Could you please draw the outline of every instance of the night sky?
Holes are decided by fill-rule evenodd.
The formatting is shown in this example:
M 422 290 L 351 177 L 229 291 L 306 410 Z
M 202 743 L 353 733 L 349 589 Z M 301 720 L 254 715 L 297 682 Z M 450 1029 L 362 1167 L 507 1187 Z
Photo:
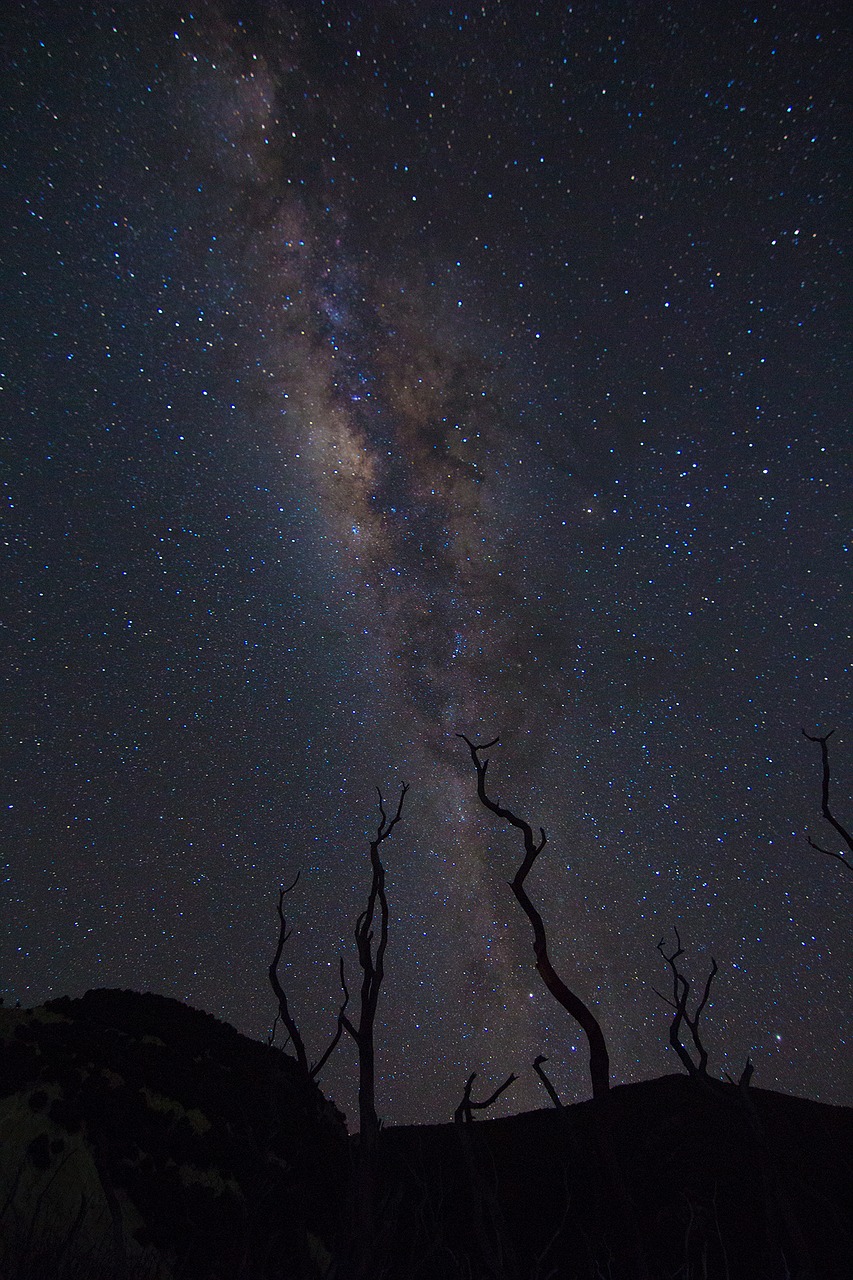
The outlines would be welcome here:
M 104 985 L 152 990 L 188 1001 L 263 1039 L 276 1011 L 265 973 L 275 941 L 277 887 L 300 871 L 282 977 L 313 1058 L 332 1034 L 339 1001 L 338 954 L 357 983 L 352 927 L 367 893 L 377 785 L 391 805 L 409 782 L 404 819 L 384 845 L 392 928 L 376 1038 L 382 1051 L 377 1110 L 392 1123 L 449 1119 L 472 1070 L 480 1094 L 520 1072 L 497 1111 L 549 1105 L 529 1064 L 541 1052 L 566 1102 L 590 1095 L 584 1042 L 533 972 L 529 928 L 509 890 L 521 843 L 478 805 L 470 756 L 454 734 L 492 739 L 491 793 L 549 835 L 527 889 L 544 914 L 556 965 L 601 1018 L 617 1083 L 681 1069 L 667 1045 L 666 968 L 654 946 L 680 928 L 687 972 L 701 984 L 714 955 L 720 967 L 705 1031 L 715 1074 L 755 1061 L 755 1085 L 853 1103 L 848 1056 L 851 872 L 808 847 L 807 836 L 839 848 L 820 814 L 820 751 L 801 735 L 832 730 L 833 802 L 841 820 L 853 818 L 850 683 L 848 302 L 844 252 L 849 225 L 844 6 L 436 2 L 119 4 L 24 1 L 5 5 L 1 231 L 7 745 L 3 989 L 26 1005 Z M 344 1041 L 321 1083 L 354 1120 L 355 1048 Z

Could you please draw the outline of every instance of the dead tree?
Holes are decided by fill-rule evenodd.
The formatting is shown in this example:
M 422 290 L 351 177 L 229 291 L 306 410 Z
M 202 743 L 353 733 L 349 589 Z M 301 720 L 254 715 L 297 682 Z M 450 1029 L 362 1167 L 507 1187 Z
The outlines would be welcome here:
M 499 742 L 498 737 L 485 744 L 474 744 L 463 734 L 457 734 L 468 746 L 477 774 L 477 790 L 480 801 L 489 811 L 521 832 L 524 843 L 524 857 L 510 885 L 514 895 L 529 921 L 533 932 L 533 947 L 536 968 L 547 988 L 558 1002 L 580 1026 L 587 1038 L 589 1049 L 589 1065 L 593 1096 L 599 1098 L 609 1094 L 609 1057 L 601 1026 L 592 1011 L 565 983 L 555 970 L 548 955 L 546 934 L 542 917 L 531 901 L 525 889 L 525 880 L 546 843 L 545 829 L 540 827 L 540 839 L 535 839 L 531 825 L 511 811 L 493 801 L 486 793 L 485 784 L 489 758 L 480 755 Z
M 371 883 L 366 906 L 356 920 L 355 939 L 362 976 L 358 1022 L 353 1022 L 345 1012 L 349 996 L 345 975 L 344 959 L 340 959 L 340 977 L 345 1001 L 339 1019 L 355 1043 L 359 1061 L 359 1086 L 358 1095 L 360 1128 L 356 1167 L 354 1235 L 354 1275 L 363 1280 L 376 1271 L 375 1263 L 380 1247 L 378 1231 L 378 1151 L 380 1124 L 375 1105 L 375 1052 L 374 1031 L 379 996 L 384 974 L 384 960 L 387 947 L 389 914 L 385 885 L 385 871 L 379 855 L 379 847 L 390 835 L 401 818 L 408 786 L 403 782 L 396 811 L 390 819 L 386 813 L 381 792 L 377 789 L 380 820 L 370 845 Z M 374 946 L 374 924 L 378 908 L 379 934 Z
M 553 1083 L 544 1070 L 543 1065 L 548 1060 L 541 1052 L 533 1061 L 533 1069 L 541 1081 L 557 1111 L 563 1124 L 567 1142 L 567 1149 L 572 1160 L 580 1159 L 580 1149 L 570 1109 L 563 1104 Z M 604 1160 L 615 1186 L 617 1196 L 626 1207 L 627 1221 L 632 1221 L 633 1209 L 625 1187 L 624 1181 L 621 1177 L 612 1147 L 606 1136 L 599 1138 L 599 1148 L 602 1152 Z
M 545 1072 L 542 1065 L 548 1060 L 545 1055 L 539 1054 L 534 1060 L 532 1065 L 534 1070 L 541 1080 L 553 1103 L 560 1111 L 564 1111 L 565 1109 L 553 1084 Z
M 269 980 L 278 1002 L 277 1022 L 279 1018 L 287 1030 L 289 1041 L 292 1045 L 300 1071 L 306 1081 L 316 1080 L 340 1041 L 343 1028 L 343 1020 L 349 996 L 344 991 L 344 1000 L 339 1011 L 335 1033 L 324 1053 L 313 1065 L 309 1065 L 305 1044 L 289 1007 L 287 997 L 278 975 L 278 969 L 285 945 L 293 932 L 288 929 L 284 912 L 284 898 L 294 889 L 299 879 L 299 872 L 290 885 L 280 888 L 277 909 L 279 921 L 279 931 L 275 953 L 268 970 Z M 268 1043 L 274 1043 L 275 1023 Z
M 835 731 L 833 730 L 824 735 L 811 736 L 803 729 L 803 736 L 810 742 L 820 744 L 822 763 L 822 797 L 821 808 L 824 819 L 831 825 L 845 843 L 849 851 L 853 854 L 853 836 L 836 818 L 829 807 L 829 793 L 830 773 L 828 741 Z M 816 843 L 811 837 L 807 837 L 809 845 L 814 849 L 841 862 L 848 870 L 853 871 L 853 865 L 844 854 L 826 848 Z
M 754 1065 L 749 1057 L 747 1056 L 744 1067 L 737 1081 L 727 1072 L 725 1074 L 729 1083 L 735 1085 L 743 1091 L 748 1090 L 754 1071 Z
M 388 939 L 388 905 L 385 890 L 385 871 L 379 856 L 379 847 L 391 834 L 401 817 L 408 786 L 403 783 L 395 815 L 389 819 L 386 813 L 381 792 L 377 789 L 380 819 L 374 839 L 370 841 L 371 883 L 366 907 L 356 920 L 355 935 L 358 958 L 362 973 L 359 1016 L 356 1026 L 342 1009 L 341 1022 L 356 1044 L 359 1060 L 359 1113 L 362 1142 L 368 1141 L 379 1131 L 379 1122 L 375 1106 L 375 1060 L 374 1029 L 379 996 L 384 974 L 384 961 Z M 374 948 L 374 921 L 378 905 L 379 912 L 379 937 Z M 346 1002 L 348 995 L 344 977 L 344 967 L 341 959 L 341 979 Z
M 616 1213 L 622 1220 L 621 1246 L 624 1254 L 624 1273 L 643 1280 L 648 1276 L 644 1245 L 635 1209 L 617 1158 L 612 1138 L 613 1114 L 610 1101 L 609 1060 L 605 1039 L 599 1022 L 587 1005 L 570 989 L 555 971 L 548 955 L 546 934 L 542 917 L 531 901 L 525 889 L 525 881 L 546 843 L 545 829 L 540 827 L 539 840 L 535 838 L 530 824 L 490 798 L 485 788 L 489 759 L 480 755 L 498 743 L 498 738 L 484 744 L 474 744 L 463 734 L 458 734 L 468 747 L 476 770 L 478 798 L 488 810 L 521 832 L 524 844 L 524 857 L 509 886 L 531 924 L 536 969 L 551 994 L 579 1025 L 586 1036 L 589 1049 L 589 1065 L 593 1096 L 600 1104 L 601 1123 L 596 1136 L 597 1154 L 608 1179 Z
M 484 1100 L 476 1102 L 471 1099 L 471 1091 L 477 1072 L 472 1072 L 465 1084 L 462 1100 L 454 1112 L 454 1122 L 459 1123 L 473 1123 L 473 1110 L 481 1110 L 489 1108 L 501 1095 L 508 1088 L 519 1078 L 513 1073 Z
M 690 985 L 687 979 L 679 970 L 676 962 L 684 953 L 678 930 L 674 928 L 676 947 L 670 956 L 665 953 L 663 938 L 657 945 L 657 949 L 670 968 L 673 976 L 673 996 L 671 1000 L 659 992 L 655 992 L 675 1011 L 669 1030 L 669 1042 L 681 1060 L 690 1076 L 701 1081 L 708 1080 L 707 1065 L 708 1053 L 702 1042 L 699 1031 L 699 1024 L 702 1013 L 708 1001 L 713 981 L 718 971 L 717 961 L 712 956 L 712 966 L 707 978 L 702 996 L 692 1017 L 688 1012 L 687 1003 L 690 991 Z M 687 1025 L 698 1060 L 694 1062 L 690 1052 L 682 1041 L 681 1032 L 682 1024 Z

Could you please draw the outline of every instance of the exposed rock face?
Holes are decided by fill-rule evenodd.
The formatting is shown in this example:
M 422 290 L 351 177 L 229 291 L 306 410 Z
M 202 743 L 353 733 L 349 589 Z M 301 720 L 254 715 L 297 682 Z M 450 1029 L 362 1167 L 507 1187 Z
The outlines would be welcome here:
M 6 1280 L 39 1280 L 63 1267 L 66 1276 L 169 1277 L 311 1277 L 322 1274 L 336 1231 L 347 1166 L 344 1118 L 313 1086 L 306 1090 L 292 1060 L 279 1051 L 243 1037 L 230 1026 L 174 1000 L 126 991 L 98 990 L 78 1000 L 60 999 L 33 1010 L 0 1010 L 0 1272 Z

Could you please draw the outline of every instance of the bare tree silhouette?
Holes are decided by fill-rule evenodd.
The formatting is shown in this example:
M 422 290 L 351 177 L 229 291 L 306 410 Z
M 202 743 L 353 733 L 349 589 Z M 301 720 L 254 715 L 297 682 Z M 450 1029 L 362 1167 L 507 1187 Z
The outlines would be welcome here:
M 472 1123 L 474 1110 L 484 1110 L 494 1104 L 504 1091 L 519 1078 L 513 1073 L 484 1100 L 475 1102 L 471 1097 L 471 1091 L 478 1072 L 472 1072 L 465 1084 L 462 1098 L 454 1114 L 454 1122 L 459 1123 Z
M 514 895 L 531 924 L 536 968 L 547 988 L 558 1002 L 581 1027 L 587 1038 L 589 1049 L 589 1067 L 594 1098 L 609 1093 L 609 1057 L 603 1032 L 595 1015 L 579 996 L 569 988 L 555 970 L 548 954 L 546 932 L 542 918 L 526 892 L 525 881 L 546 843 L 545 829 L 540 827 L 540 839 L 535 839 L 531 825 L 510 810 L 498 804 L 488 796 L 485 786 L 489 757 L 482 758 L 481 753 L 498 744 L 498 737 L 485 744 L 476 744 L 460 733 L 458 737 L 467 744 L 477 775 L 477 790 L 480 801 L 489 811 L 520 831 L 524 842 L 524 857 L 510 885 Z
M 657 949 L 669 966 L 673 975 L 673 999 L 669 999 L 660 992 L 655 991 L 675 1012 L 669 1031 L 670 1043 L 693 1078 L 703 1082 L 711 1080 L 707 1071 L 708 1053 L 703 1044 L 699 1031 L 699 1023 L 709 998 L 713 981 L 718 972 L 717 961 L 712 957 L 711 966 L 701 998 L 692 1017 L 686 1009 L 690 990 L 689 982 L 678 968 L 676 962 L 684 953 L 678 929 L 674 928 L 676 947 L 669 956 L 663 951 L 663 938 L 657 945 Z M 748 1056 L 744 1068 L 737 1082 L 726 1072 L 728 1080 L 747 1089 L 754 1072 L 754 1066 Z M 681 1037 L 682 1022 L 688 1028 L 698 1060 L 694 1062 Z
M 372 1260 L 377 1251 L 377 1150 L 380 1127 L 375 1098 L 375 1024 L 388 940 L 389 911 L 385 887 L 385 870 L 379 855 L 379 847 L 390 835 L 402 816 L 408 785 L 403 782 L 396 810 L 390 818 L 386 812 L 381 792 L 377 789 L 380 820 L 370 846 L 371 882 L 365 909 L 358 916 L 355 928 L 355 939 L 362 976 L 358 1018 L 354 1022 L 347 1014 L 350 996 L 346 980 L 344 957 L 339 957 L 340 979 L 343 995 L 335 1033 L 321 1057 L 311 1066 L 304 1041 L 292 1012 L 278 972 L 284 948 L 292 933 L 287 924 L 284 908 L 285 900 L 298 883 L 299 873 L 290 884 L 279 889 L 277 908 L 279 927 L 276 949 L 268 970 L 269 980 L 278 1002 L 278 1018 L 285 1027 L 304 1081 L 306 1085 L 316 1079 L 336 1048 L 345 1029 L 356 1044 L 359 1064 L 359 1115 L 360 1129 L 355 1183 L 354 1274 L 364 1277 L 371 1273 Z M 379 937 L 374 942 L 377 911 Z M 275 1023 L 268 1042 L 274 1038 Z
M 532 1065 L 534 1070 L 542 1082 L 555 1107 L 562 1111 L 566 1110 L 552 1082 L 545 1072 L 542 1064 L 548 1061 L 547 1057 L 540 1053 L 534 1060 Z
M 392 819 L 387 817 L 381 792 L 377 789 L 380 817 L 375 837 L 370 841 L 371 883 L 366 907 L 356 920 L 355 935 L 358 958 L 362 973 L 359 1015 L 357 1025 L 342 1011 L 341 1022 L 356 1044 L 359 1058 L 359 1116 L 362 1141 L 379 1131 L 379 1122 L 375 1104 L 375 1056 L 374 1031 L 379 995 L 384 975 L 384 961 L 388 939 L 388 905 L 385 890 L 385 870 L 379 855 L 379 847 L 390 835 L 401 818 L 408 785 L 403 783 L 397 808 Z M 379 937 L 374 948 L 374 922 L 377 906 L 379 910 Z M 347 1006 L 348 996 L 344 974 L 344 964 L 341 958 L 341 978 Z
M 820 744 L 822 763 L 822 792 L 821 809 L 824 818 L 835 830 L 847 846 L 848 850 L 853 854 L 853 836 L 836 818 L 829 807 L 830 766 L 829 761 L 828 740 L 836 730 L 831 730 L 828 734 L 812 736 L 802 729 L 803 736 L 810 742 Z M 853 865 L 844 854 L 825 848 L 807 836 L 809 845 L 814 849 L 841 862 L 848 870 L 853 871 Z
M 344 960 L 340 958 L 340 976 L 345 1000 L 339 1019 L 357 1046 L 359 1064 L 359 1088 L 358 1092 L 360 1128 L 357 1163 L 355 1240 L 356 1250 L 355 1269 L 359 1278 L 373 1274 L 373 1264 L 379 1248 L 377 1203 L 378 1189 L 378 1149 L 380 1126 L 375 1100 L 375 1051 L 374 1030 L 380 991 L 384 976 L 384 963 L 388 940 L 389 911 L 385 887 L 385 871 L 378 850 L 401 819 L 408 785 L 403 782 L 395 814 L 389 818 L 385 810 L 381 791 L 377 788 L 380 820 L 370 846 L 371 882 L 366 906 L 357 919 L 355 930 L 357 952 L 362 974 L 358 1021 L 354 1022 L 345 1014 L 349 996 L 345 975 Z M 374 923 L 378 907 L 379 915 L 379 936 L 374 945 Z
M 336 1030 L 326 1050 L 313 1065 L 309 1065 L 306 1048 L 296 1022 L 289 1007 L 287 997 L 280 980 L 278 970 L 284 948 L 292 933 L 287 926 L 284 910 L 284 899 L 296 886 L 300 877 L 299 872 L 289 886 L 280 887 L 277 908 L 279 923 L 279 931 L 275 953 L 268 970 L 269 980 L 278 1002 L 277 1022 L 279 1018 L 287 1030 L 289 1041 L 292 1045 L 298 1065 L 306 1080 L 315 1080 L 323 1069 L 340 1041 L 343 1028 L 343 1018 L 348 1002 L 348 994 L 344 993 L 345 998 L 339 1011 Z M 275 1032 L 275 1022 L 268 1042 L 273 1043 Z
M 703 1081 L 708 1079 L 707 1067 L 708 1055 L 700 1036 L 699 1025 L 702 1013 L 708 1001 L 714 979 L 719 969 L 716 961 L 712 956 L 711 969 L 707 978 L 702 996 L 692 1017 L 688 1012 L 687 1003 L 690 991 L 689 981 L 678 968 L 676 961 L 685 954 L 678 930 L 674 928 L 676 947 L 668 956 L 664 950 L 664 939 L 659 940 L 657 949 L 670 968 L 673 976 L 673 995 L 671 1000 L 655 989 L 656 993 L 675 1011 L 669 1030 L 669 1041 L 685 1067 L 689 1075 Z M 696 1063 L 681 1038 L 682 1023 L 689 1029 L 697 1059 Z

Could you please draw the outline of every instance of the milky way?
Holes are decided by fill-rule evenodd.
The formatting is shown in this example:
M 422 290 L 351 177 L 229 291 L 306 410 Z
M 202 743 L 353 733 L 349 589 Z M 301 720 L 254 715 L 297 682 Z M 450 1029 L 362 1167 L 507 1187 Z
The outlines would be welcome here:
M 542 1051 L 567 1100 L 588 1093 L 582 1043 L 535 978 L 527 929 L 507 888 L 520 848 L 477 804 L 470 760 L 456 733 L 493 739 L 492 792 L 549 834 L 531 889 L 549 925 L 556 962 L 603 1020 L 618 1081 L 673 1071 L 656 942 L 677 924 L 696 978 L 721 963 L 707 1024 L 713 1069 L 738 1071 L 749 1052 L 759 1085 L 850 1101 L 844 1042 L 850 887 L 845 867 L 808 849 L 807 832 L 821 839 L 818 751 L 800 733 L 831 728 L 836 802 L 849 818 L 849 623 L 844 510 L 849 481 L 840 259 L 844 239 L 840 8 L 824 6 L 803 21 L 741 14 L 716 27 L 687 4 L 616 12 L 613 5 L 339 5 L 292 5 L 142 6 L 144 12 L 21 4 L 9 22 L 10 124 L 3 197 L 7 435 L 10 446 L 11 927 L 2 962 L 9 995 L 27 1004 L 94 986 L 130 986 L 179 996 L 263 1037 L 275 1011 L 265 985 L 277 886 L 299 871 L 284 976 L 309 1047 L 318 1055 L 337 1011 L 337 955 L 352 956 L 377 785 L 389 799 L 408 781 L 406 818 L 386 845 L 392 935 L 382 1002 L 380 1112 L 395 1121 L 448 1118 L 471 1070 L 492 1083 L 518 1071 L 505 1111 L 546 1103 L 529 1063 Z M 353 1115 L 352 1046 L 333 1059 L 323 1085 Z

